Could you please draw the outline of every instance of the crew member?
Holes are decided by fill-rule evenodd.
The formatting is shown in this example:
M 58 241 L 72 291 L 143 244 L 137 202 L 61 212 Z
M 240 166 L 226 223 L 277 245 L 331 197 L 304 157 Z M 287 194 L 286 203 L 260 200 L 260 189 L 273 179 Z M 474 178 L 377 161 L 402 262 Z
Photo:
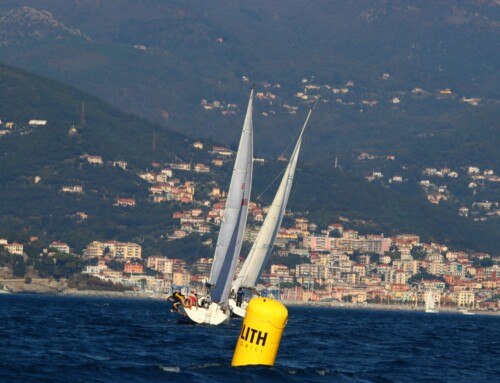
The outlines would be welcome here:
M 168 301 L 173 302 L 172 305 L 172 307 L 174 311 L 178 311 L 178 306 L 183 302 L 184 298 L 184 296 L 179 292 L 181 291 L 176 291 L 175 293 L 171 295 L 168 299 Z
M 242 288 L 240 287 L 237 292 L 236 297 L 236 305 L 237 307 L 241 307 L 243 299 L 243 295 L 244 295 Z
M 193 307 L 197 307 L 198 301 L 198 296 L 196 292 L 196 290 L 192 290 L 191 293 L 190 297 L 192 304 Z

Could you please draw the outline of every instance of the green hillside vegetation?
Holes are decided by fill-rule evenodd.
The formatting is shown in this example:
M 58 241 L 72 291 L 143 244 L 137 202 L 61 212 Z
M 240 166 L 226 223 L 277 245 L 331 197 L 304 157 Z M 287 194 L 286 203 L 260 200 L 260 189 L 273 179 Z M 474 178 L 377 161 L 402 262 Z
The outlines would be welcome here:
M 388 190 L 341 173 L 319 167 L 303 169 L 297 175 L 298 182 L 289 208 L 307 210 L 314 221 L 321 225 L 325 225 L 332 221 L 332 215 L 348 217 L 350 221 L 346 226 L 356 229 L 363 233 L 382 233 L 389 235 L 407 233 L 418 233 L 424 242 L 429 243 L 435 242 L 445 244 L 453 249 L 472 250 L 480 247 L 495 254 L 500 247 L 500 228 L 495 221 L 487 223 L 474 222 L 455 215 L 457 211 L 429 204 L 423 196 L 413 195 L 394 189 Z M 301 197 L 308 196 L 307 200 Z
M 188 155 L 184 136 L 167 131 L 132 115 L 128 115 L 72 88 L 38 77 L 32 76 L 0 64 L 0 79 L 2 86 L 0 94 L 1 116 L 4 121 L 14 121 L 18 125 L 27 125 L 29 119 L 41 119 L 49 121 L 46 127 L 36 129 L 22 141 L 19 150 L 6 152 L 2 165 L 2 175 L 13 177 L 20 172 L 34 172 L 51 163 L 71 160 L 83 154 L 101 155 L 104 160 L 119 160 L 125 158 L 134 165 L 144 167 L 158 156 L 168 160 Z M 19 138 L 6 136 L 1 144 L 9 147 L 10 142 Z M 69 136 L 69 130 L 72 126 L 77 129 L 77 135 Z M 156 137 L 156 152 L 152 150 L 153 131 Z M 81 125 L 82 103 L 84 106 L 85 124 Z M 16 168 L 10 168 L 6 165 L 11 161 L 16 163 Z M 135 150 L 129 150 L 132 145 Z
M 211 255 L 212 249 L 202 245 L 199 237 L 167 242 L 166 237 L 176 227 L 171 212 L 185 208 L 175 203 L 158 205 L 148 201 L 148 185 L 134 173 L 150 167 L 153 160 L 164 164 L 175 159 L 188 161 L 192 158 L 207 163 L 211 160 L 207 151 L 194 151 L 191 140 L 148 123 L 132 115 L 128 115 L 76 90 L 6 66 L 0 66 L 0 115 L 4 121 L 11 120 L 21 126 L 36 113 L 36 118 L 49 120 L 47 126 L 35 128 L 29 135 L 12 134 L 0 138 L 0 237 L 26 242 L 29 236 L 37 235 L 44 244 L 54 240 L 67 242 L 78 251 L 92 241 L 113 239 L 141 243 L 146 256 L 160 253 L 190 260 Z M 387 189 L 376 184 L 369 184 L 345 172 L 338 172 L 317 162 L 301 161 L 289 206 L 297 214 L 308 213 L 311 220 L 322 226 L 339 221 L 340 216 L 347 217 L 346 226 L 368 233 L 416 232 L 425 240 L 443 242 L 454 248 L 498 252 L 500 237 L 499 228 L 493 224 L 475 223 L 460 219 L 445 208 L 431 206 L 417 193 L 409 196 L 403 191 Z M 271 161 L 266 165 L 255 166 L 253 199 L 267 190 L 258 202 L 269 203 L 277 185 L 268 186 L 284 167 L 284 163 Z M 91 165 L 82 157 L 84 153 L 103 156 L 105 161 L 120 159 L 128 162 L 130 171 L 105 165 L 101 167 Z M 196 178 L 197 185 L 216 180 L 226 189 L 232 167 L 228 165 L 214 173 Z M 138 207 L 130 208 L 112 206 L 118 197 L 136 198 Z M 61 193 L 62 185 L 82 185 L 85 194 Z M 86 125 L 80 125 L 81 100 L 85 101 Z M 152 152 L 151 139 L 154 130 L 157 137 L 157 151 Z M 73 124 L 79 132 L 73 136 L 67 133 Z M 85 212 L 89 218 L 81 219 L 76 212 Z M 306 135 L 313 134 L 313 123 Z M 303 121 L 293 121 L 297 128 Z M 241 121 L 235 129 L 240 130 Z
M 2 157 L 0 164 L 0 181 L 1 205 L 0 226 L 11 231 L 20 231 L 29 235 L 33 231 L 47 238 L 63 238 L 79 249 L 93 239 L 117 238 L 123 240 L 137 238 L 148 223 L 157 227 L 168 225 L 170 215 L 148 204 L 132 213 L 112 205 L 118 197 L 134 197 L 147 199 L 147 185 L 132 172 L 124 172 L 121 168 L 95 167 L 87 163 L 81 156 L 86 154 L 101 155 L 104 161 L 126 160 L 133 171 L 150 167 L 151 162 L 160 158 L 165 162 L 183 158 L 187 161 L 196 156 L 190 154 L 189 144 L 184 136 L 169 132 L 131 115 L 124 114 L 94 98 L 68 87 L 1 65 L 0 70 L 0 81 L 2 88 L 0 95 L 0 111 L 3 121 L 14 121 L 19 127 L 35 116 L 48 121 L 47 126 L 35 128 L 32 133 L 25 135 L 10 134 L 0 139 L 0 150 Z M 60 189 L 65 185 L 82 185 L 86 194 L 81 196 L 62 194 Z M 79 224 L 74 214 L 79 211 L 87 212 L 89 219 Z M 85 126 L 80 125 L 81 102 L 85 101 Z M 152 151 L 152 131 L 156 136 L 156 152 Z M 73 125 L 79 133 L 72 136 L 67 133 Z M 34 183 L 37 176 L 42 180 L 38 183 Z
M 309 219 L 324 228 L 331 223 L 342 223 L 345 227 L 355 229 L 364 234 L 382 234 L 386 236 L 407 233 L 418 233 L 423 241 L 429 243 L 434 242 L 446 244 L 453 249 L 471 250 L 478 249 L 496 254 L 500 246 L 500 228 L 496 221 L 486 222 L 474 222 L 457 216 L 455 210 L 446 206 L 437 206 L 428 203 L 423 195 L 416 191 L 409 192 L 404 187 L 387 189 L 376 184 L 368 183 L 350 174 L 319 165 L 308 164 L 297 169 L 288 208 L 299 215 L 307 213 Z M 270 175 L 277 174 L 279 165 L 275 165 L 264 168 L 256 168 L 254 195 L 258 195 L 272 179 Z M 260 200 L 269 204 L 273 197 L 269 190 Z M 347 223 L 340 218 L 347 218 Z

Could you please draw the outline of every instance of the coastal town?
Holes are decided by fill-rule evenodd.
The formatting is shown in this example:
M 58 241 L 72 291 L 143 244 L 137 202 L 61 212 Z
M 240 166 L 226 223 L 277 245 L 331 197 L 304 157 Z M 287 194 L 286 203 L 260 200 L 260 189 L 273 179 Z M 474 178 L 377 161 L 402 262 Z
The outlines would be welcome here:
M 276 240 L 271 261 L 261 276 L 258 288 L 260 294 L 299 304 L 309 302 L 334 302 L 360 305 L 373 304 L 389 304 L 414 307 L 423 306 L 427 292 L 432 291 L 436 305 L 440 307 L 495 311 L 500 309 L 499 302 L 498 281 L 500 277 L 500 256 L 476 252 L 454 251 L 439 243 L 424 243 L 418 235 L 409 233 L 386 237 L 382 234 L 363 234 L 349 228 L 349 218 L 343 217 L 326 227 L 319 227 L 304 214 L 287 212 L 289 225 L 281 227 Z M 176 254 L 144 254 L 141 244 L 109 240 L 92 240 L 79 255 L 72 250 L 70 244 L 61 241 L 49 242 L 37 258 L 55 262 L 67 262 L 63 255 L 73 257 L 76 264 L 75 274 L 114 285 L 126 292 L 165 298 L 178 289 L 188 295 L 191 290 L 202 291 L 208 279 L 212 262 L 212 258 L 199 258 L 190 264 Z M 148 184 L 149 203 L 159 204 L 173 201 L 186 208 L 173 212 L 172 217 L 176 224 L 166 240 L 175 241 L 194 234 L 200 238 L 200 245 L 212 250 L 214 246 L 213 236 L 222 220 L 226 195 L 220 186 L 212 182 L 210 186 L 202 185 L 188 174 L 210 173 L 210 166 L 202 163 L 180 163 L 165 165 L 153 163 L 150 171 L 138 171 L 137 176 Z M 4 266 L 1 270 L 0 280 L 4 291 L 28 290 L 38 276 L 35 268 L 27 266 L 24 272 L 16 273 Z M 249 221 L 244 237 L 247 244 L 254 241 L 268 209 L 254 202 L 249 202 Z M 29 260 L 24 247 L 39 239 L 33 236 L 28 243 L 9 242 L 6 238 L 0 239 L 4 252 Z M 212 157 L 211 166 L 219 167 L 230 161 L 234 153 L 225 147 L 214 146 L 209 150 Z M 89 155 L 82 159 L 91 166 L 112 166 L 127 171 L 129 165 L 124 161 L 106 162 L 98 155 Z M 136 199 L 125 196 L 113 202 L 117 208 L 138 208 Z M 86 193 L 83 185 L 64 185 L 60 192 L 69 195 Z M 426 176 L 450 177 L 451 171 L 442 171 L 443 175 L 436 174 L 437 170 L 425 169 Z M 24 278 L 22 287 L 13 288 L 9 280 Z M 467 174 L 472 177 L 479 175 L 479 169 L 468 169 Z M 76 213 L 79 220 L 87 220 L 87 214 L 83 211 Z M 197 141 L 192 144 L 198 150 L 203 150 L 204 143 Z M 238 271 L 246 255 L 241 253 L 238 264 Z
M 281 263 L 272 263 L 262 275 L 258 289 L 262 295 L 276 297 L 288 302 L 349 302 L 363 305 L 367 303 L 422 306 L 427 291 L 432 290 L 437 306 L 497 311 L 499 307 L 498 281 L 500 274 L 499 257 L 481 253 L 470 253 L 451 251 L 444 246 L 436 243 L 422 243 L 417 235 L 410 234 L 387 237 L 380 235 L 360 235 L 357 231 L 345 229 L 341 223 L 331 224 L 317 235 L 318 227 L 304 218 L 296 218 L 294 227 L 280 230 L 275 247 L 275 259 L 280 259 Z M 170 295 L 176 289 L 188 294 L 192 288 L 202 292 L 210 270 L 212 259 L 201 258 L 191 265 L 180 259 L 159 255 L 143 257 L 141 246 L 134 243 L 123 243 L 111 240 L 91 242 L 81 255 L 73 254 L 69 245 L 62 242 L 52 242 L 40 257 L 52 257 L 56 263 L 58 253 L 72 254 L 82 263 L 81 273 L 141 293 L 152 293 L 157 297 Z M 4 239 L 0 239 L 0 243 L 8 253 L 25 256 L 22 243 L 9 243 Z M 9 291 L 9 282 L 4 267 L 2 282 L 5 291 Z M 249 241 L 257 233 L 255 229 L 249 231 L 246 236 Z M 297 261 L 295 266 L 287 266 L 290 257 Z M 24 283 L 30 283 L 28 273 Z
M 423 306 L 426 294 L 431 291 L 437 306 L 441 307 L 496 311 L 500 309 L 498 287 L 500 255 L 452 250 L 444 244 L 423 242 L 417 234 L 410 233 L 388 236 L 353 230 L 349 217 L 338 217 L 338 221 L 322 227 L 309 219 L 306 212 L 286 212 L 287 223 L 279 230 L 270 263 L 260 278 L 258 289 L 262 295 L 277 297 L 288 302 L 334 302 L 360 305 L 373 304 L 389 304 L 415 307 Z M 24 244 L 0 237 L 4 253 L 19 257 L 18 264 L 26 265 L 16 270 L 2 262 L 0 270 L 0 283 L 5 291 L 29 291 L 40 276 L 36 269 L 37 264 L 64 263 L 72 256 L 73 271 L 56 279 L 70 279 L 77 275 L 103 283 L 112 290 L 167 298 L 176 289 L 188 295 L 191 290 L 203 291 L 209 275 L 213 258 L 203 257 L 189 263 L 182 254 L 154 253 L 137 243 L 97 238 L 78 251 L 62 239 L 44 245 L 41 254 L 28 256 L 24 248 L 39 239 L 32 235 Z M 113 159 L 97 154 L 80 155 L 76 162 L 87 169 L 108 168 L 133 174 L 147 192 L 147 197 L 124 194 L 109 202 L 117 209 L 140 209 L 145 204 L 175 207 L 171 217 L 175 224 L 166 227 L 165 241 L 175 241 L 192 237 L 199 239 L 199 244 L 213 254 L 215 237 L 223 217 L 226 193 L 221 185 L 211 176 L 233 163 L 235 153 L 227 147 L 212 145 L 197 140 L 189 142 L 193 151 L 201 153 L 202 161 L 153 162 L 148 169 L 131 168 L 123 158 Z M 405 164 L 385 167 L 384 163 L 395 164 L 400 160 L 394 154 L 376 155 L 365 151 L 358 154 L 355 160 L 365 168 L 364 182 L 377 182 L 391 188 L 410 182 L 423 190 L 429 203 L 438 204 L 449 201 L 457 202 L 459 216 L 476 221 L 494 219 L 500 215 L 499 201 L 475 199 L 463 203 L 448 184 L 459 180 L 473 196 L 481 197 L 483 191 L 500 182 L 500 178 L 493 169 L 482 169 L 472 164 L 465 167 L 425 167 L 410 181 Z M 247 245 L 254 242 L 268 210 L 267 206 L 250 200 L 248 224 L 244 236 Z M 32 119 L 26 124 L 0 120 L 0 135 L 27 135 L 50 124 L 48 120 Z M 301 101 L 312 102 L 321 98 L 313 93 L 325 88 L 334 94 L 348 94 L 355 86 L 351 80 L 341 88 L 315 86 L 311 80 L 302 79 L 303 91 L 296 94 Z M 85 182 L 64 183 L 58 191 L 69 201 L 85 195 L 88 191 Z M 201 105 L 207 111 L 221 109 L 223 114 L 235 114 L 239 110 L 236 104 L 202 100 Z M 268 83 L 263 87 L 267 91 L 255 93 L 257 100 L 276 104 L 277 96 L 269 90 L 281 88 Z M 78 223 L 89 218 L 87 211 L 76 211 L 72 218 Z M 43 183 L 42 175 L 35 175 L 29 180 L 35 185 Z M 440 97 L 452 97 L 453 93 L 449 89 L 439 92 Z M 299 107 L 283 104 L 285 109 L 294 114 Z M 78 127 L 70 126 L 68 136 L 78 135 Z M 266 163 L 267 159 L 254 157 L 255 166 Z M 238 272 L 247 254 L 241 253 L 238 262 Z M 378 103 L 364 100 L 362 106 L 373 107 Z M 402 100 L 396 96 L 391 102 L 398 105 Z M 286 156 L 279 156 L 278 161 L 287 162 Z M 385 73 L 382 80 L 388 80 L 391 76 Z M 64 282 L 60 290 L 68 290 Z M 335 158 L 334 168 L 339 167 Z

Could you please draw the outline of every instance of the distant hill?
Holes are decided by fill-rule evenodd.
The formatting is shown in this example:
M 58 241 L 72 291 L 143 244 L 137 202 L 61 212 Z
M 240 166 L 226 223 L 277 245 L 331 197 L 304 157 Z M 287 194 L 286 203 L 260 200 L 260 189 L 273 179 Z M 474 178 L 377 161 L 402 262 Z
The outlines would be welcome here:
M 65 241 L 79 251 L 92 240 L 115 239 L 142 243 L 146 255 L 162 253 L 172 256 L 190 258 L 210 254 L 210 249 L 199 245 L 199 240 L 166 241 L 166 237 L 174 228 L 172 212 L 184 208 L 175 203 L 153 205 L 148 196 L 148 184 L 138 177 L 137 173 L 151 168 L 153 161 L 163 164 L 180 161 L 210 162 L 209 141 L 203 151 L 192 149 L 193 140 L 122 112 L 76 89 L 0 64 L 0 114 L 2 122 L 15 122 L 14 132 L 0 137 L 0 237 L 16 238 L 36 235 L 45 241 Z M 339 221 L 341 216 L 348 220 L 344 225 L 368 233 L 382 233 L 412 232 L 420 234 L 424 240 L 446 243 L 452 248 L 477 250 L 497 254 L 500 247 L 500 229 L 495 222 L 475 223 L 459 217 L 445 208 L 431 205 L 417 192 L 382 187 L 377 184 L 370 184 L 348 173 L 336 171 L 329 166 L 301 160 L 289 206 L 296 214 L 307 214 L 313 222 L 323 225 Z M 256 166 L 252 200 L 266 190 L 259 203 L 270 203 L 275 185 L 270 183 L 283 167 L 283 162 L 271 161 L 265 165 Z M 184 179 L 195 177 L 199 188 L 215 180 L 225 188 L 229 179 L 230 166 L 221 170 L 202 177 L 189 173 Z M 135 198 L 138 207 L 131 209 L 113 206 L 118 198 Z M 84 194 L 62 193 L 62 186 L 77 185 L 83 186 Z M 91 166 L 84 155 L 102 156 L 104 166 Z M 110 164 L 117 160 L 127 161 L 129 170 L 125 171 Z M 29 126 L 28 119 L 47 120 L 44 126 Z M 298 115 L 294 124 L 295 132 L 302 122 Z M 317 123 L 313 121 L 307 135 L 311 134 Z M 156 151 L 152 145 L 153 131 L 155 135 Z M 87 219 L 82 218 L 81 211 L 87 215 Z M 241 120 L 235 130 L 240 130 Z
M 18 8 L 3 12 L 0 16 L 0 45 L 9 45 L 16 44 L 23 45 L 28 43 L 49 40 L 55 40 L 57 41 L 66 40 L 72 37 L 87 38 L 77 29 L 68 27 L 58 21 L 48 12 L 25 6 Z
M 114 207 L 117 197 L 147 199 L 147 184 L 137 177 L 136 171 L 150 169 L 152 161 L 187 161 L 196 158 L 188 140 L 182 135 L 170 132 L 134 116 L 125 114 L 93 97 L 69 87 L 0 64 L 0 81 L 2 88 L 0 95 L 0 114 L 2 122 L 15 122 L 13 133 L 0 137 L 0 152 L 2 156 L 0 163 L 0 228 L 2 233 L 21 233 L 38 235 L 44 239 L 64 238 L 78 249 L 94 238 L 119 238 L 126 240 L 139 237 L 146 226 L 161 232 L 172 221 L 170 212 L 148 203 L 139 210 L 130 211 Z M 82 196 L 60 193 L 64 185 L 82 185 L 85 192 Z M 101 156 L 106 166 L 96 167 L 87 163 L 85 155 Z M 112 167 L 107 164 L 117 160 L 127 161 L 130 171 Z M 46 126 L 30 127 L 27 121 L 34 118 L 47 121 Z M 86 221 L 81 221 L 76 212 L 85 212 L 89 217 Z M 153 152 L 153 132 L 157 143 Z
M 397 0 L 388 2 L 380 0 L 302 2 L 298 0 L 257 2 L 205 1 L 124 1 L 11 0 L 0 3 L 0 54 L 3 61 L 78 87 L 126 111 L 193 137 L 209 137 L 231 145 L 238 140 L 234 127 L 238 125 L 250 83 L 256 82 L 258 92 L 275 94 L 276 98 L 256 101 L 256 150 L 258 154 L 273 155 L 287 145 L 292 137 L 295 117 L 286 106 L 303 111 L 320 95 L 315 131 L 304 144 L 304 157 L 332 161 L 336 155 L 349 163 L 354 153 L 365 150 L 402 156 L 410 162 L 466 165 L 473 162 L 482 167 L 500 168 L 500 157 L 490 137 L 499 129 L 499 81 L 500 53 L 494 48 L 500 44 L 499 6 L 497 1 L 455 0 Z M 203 98 L 208 102 L 219 101 L 223 107 L 207 111 L 201 105 Z M 478 106 L 471 106 L 462 99 L 479 99 Z M 349 93 L 333 93 L 333 89 L 347 88 Z M 441 97 L 439 91 L 451 89 L 451 95 Z M 307 100 L 296 97 L 299 92 L 309 95 Z M 306 85 L 318 85 L 320 89 L 306 89 Z M 224 108 L 235 103 L 236 109 Z

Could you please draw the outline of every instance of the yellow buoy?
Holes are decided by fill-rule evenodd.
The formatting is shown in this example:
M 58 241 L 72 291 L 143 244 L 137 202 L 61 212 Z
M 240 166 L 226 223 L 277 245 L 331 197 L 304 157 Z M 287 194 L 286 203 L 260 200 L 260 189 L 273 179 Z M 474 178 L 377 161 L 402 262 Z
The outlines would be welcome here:
M 281 339 L 288 317 L 288 309 L 281 303 L 273 299 L 260 297 L 251 299 L 247 307 L 246 313 L 238 339 L 232 361 L 232 366 L 258 365 L 266 365 L 273 366 L 275 361 Z

